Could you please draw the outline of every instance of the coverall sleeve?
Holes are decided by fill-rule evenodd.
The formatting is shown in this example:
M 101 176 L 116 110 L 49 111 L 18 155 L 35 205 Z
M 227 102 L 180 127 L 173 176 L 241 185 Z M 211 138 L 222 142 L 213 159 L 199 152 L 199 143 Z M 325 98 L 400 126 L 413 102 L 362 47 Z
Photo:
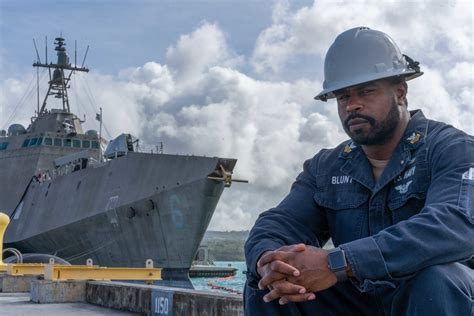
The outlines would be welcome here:
M 316 158 L 305 161 L 303 172 L 299 174 L 296 180 L 293 184 L 289 193 L 280 204 L 276 207 L 264 212 L 260 215 L 250 233 L 245 245 L 245 252 L 249 285 L 256 288 L 259 277 L 256 268 L 257 262 L 262 254 L 266 251 L 277 249 L 284 245 L 290 245 L 300 243 L 317 246 L 325 243 L 328 239 L 329 234 L 326 220 L 324 212 L 317 206 L 313 198 L 315 191 L 315 182 L 312 171 L 316 162 Z
M 474 254 L 474 140 L 470 136 L 456 137 L 449 135 L 444 135 L 443 140 L 430 148 L 428 154 L 428 161 L 431 172 L 431 182 L 428 189 L 424 206 L 418 214 L 385 229 L 374 235 L 340 245 L 352 266 L 353 271 L 363 288 L 369 283 L 379 280 L 390 280 L 409 277 L 418 271 L 429 266 L 466 260 Z

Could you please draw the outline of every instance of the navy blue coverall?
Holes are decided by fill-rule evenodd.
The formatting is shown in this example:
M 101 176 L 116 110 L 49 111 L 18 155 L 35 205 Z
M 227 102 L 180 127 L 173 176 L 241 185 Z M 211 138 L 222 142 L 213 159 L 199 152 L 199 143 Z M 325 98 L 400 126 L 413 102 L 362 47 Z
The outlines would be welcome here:
M 473 301 L 474 271 L 462 263 L 474 255 L 474 138 L 446 124 L 427 119 L 420 110 L 410 112 L 412 117 L 402 138 L 378 181 L 374 179 L 371 165 L 359 145 L 348 140 L 334 149 L 325 149 L 304 163 L 304 168 L 293 184 L 290 192 L 278 206 L 261 214 L 251 231 L 245 246 L 248 273 L 244 297 L 246 315 L 466 315 L 474 315 Z M 315 301 L 280 306 L 277 299 L 267 304 L 261 299 L 268 291 L 258 289 L 259 277 L 255 266 L 263 252 L 287 245 L 302 243 L 319 247 L 326 243 L 330 236 L 334 244 L 344 250 L 355 277 L 316 294 Z

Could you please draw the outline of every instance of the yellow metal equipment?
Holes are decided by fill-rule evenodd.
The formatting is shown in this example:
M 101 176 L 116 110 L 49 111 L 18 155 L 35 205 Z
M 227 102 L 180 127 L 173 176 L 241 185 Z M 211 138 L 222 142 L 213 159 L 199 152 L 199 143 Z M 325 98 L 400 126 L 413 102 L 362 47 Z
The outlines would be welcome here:
M 7 274 L 13 276 L 36 275 L 44 275 L 45 273 L 45 269 L 48 264 L 32 263 L 23 263 L 21 264 L 16 263 L 12 264 L 7 264 Z M 89 266 L 84 266 L 79 265 L 75 267 L 91 267 Z M 49 264 L 54 265 L 54 261 Z M 92 266 L 95 267 L 99 267 L 97 266 Z
M 48 264 L 45 268 L 44 278 L 47 280 L 137 280 L 150 281 L 161 280 L 161 268 L 113 268 L 93 266 L 77 266 L 55 265 Z
M 44 274 L 45 264 L 26 263 L 24 264 L 7 264 L 7 271 L 6 271 L 8 275 L 16 276 L 33 275 L 40 275 Z
M 3 240 L 4 234 L 8 225 L 10 221 L 10 220 L 9 216 L 4 213 L 0 213 L 0 272 L 5 272 L 7 269 L 7 265 L 3 263 Z
M 54 264 L 54 259 L 48 264 L 7 264 L 7 274 L 13 276 L 36 275 L 42 275 L 47 280 L 131 280 L 154 281 L 161 280 L 161 268 L 154 268 L 152 259 L 146 260 L 146 268 L 114 268 L 102 267 L 92 264 L 92 259 L 87 259 L 87 265 L 62 265 Z

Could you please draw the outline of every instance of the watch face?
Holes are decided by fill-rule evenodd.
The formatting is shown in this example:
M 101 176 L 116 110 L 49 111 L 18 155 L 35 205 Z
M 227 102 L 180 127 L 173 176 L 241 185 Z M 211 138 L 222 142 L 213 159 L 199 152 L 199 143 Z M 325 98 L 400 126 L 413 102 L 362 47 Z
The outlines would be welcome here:
M 344 255 L 342 251 L 336 251 L 328 254 L 328 262 L 331 269 L 332 270 L 337 270 L 345 268 L 347 264 L 346 265 L 346 260 Z

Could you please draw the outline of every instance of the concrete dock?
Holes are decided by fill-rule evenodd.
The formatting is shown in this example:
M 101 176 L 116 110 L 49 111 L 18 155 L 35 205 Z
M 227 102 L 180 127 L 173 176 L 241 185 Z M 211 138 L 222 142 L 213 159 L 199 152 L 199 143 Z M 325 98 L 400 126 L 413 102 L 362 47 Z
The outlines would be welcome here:
M 29 293 L 16 293 L 0 293 L 0 309 L 2 315 L 16 315 L 21 316 L 26 315 L 30 316 L 35 315 L 65 315 L 69 316 L 90 315 L 137 315 L 136 313 L 124 312 L 84 303 L 39 304 L 31 302 Z
M 5 275 L 0 277 L 3 293 L 0 293 L 0 309 L 2 314 L 23 315 L 35 315 L 39 314 L 50 315 L 128 315 L 136 314 L 158 316 L 165 315 L 183 315 L 190 316 L 205 315 L 210 316 L 214 315 L 237 316 L 243 315 L 243 305 L 241 295 L 220 293 L 132 283 L 104 281 L 53 281 L 29 277 L 14 277 Z M 25 283 L 29 283 L 29 287 L 24 287 Z

